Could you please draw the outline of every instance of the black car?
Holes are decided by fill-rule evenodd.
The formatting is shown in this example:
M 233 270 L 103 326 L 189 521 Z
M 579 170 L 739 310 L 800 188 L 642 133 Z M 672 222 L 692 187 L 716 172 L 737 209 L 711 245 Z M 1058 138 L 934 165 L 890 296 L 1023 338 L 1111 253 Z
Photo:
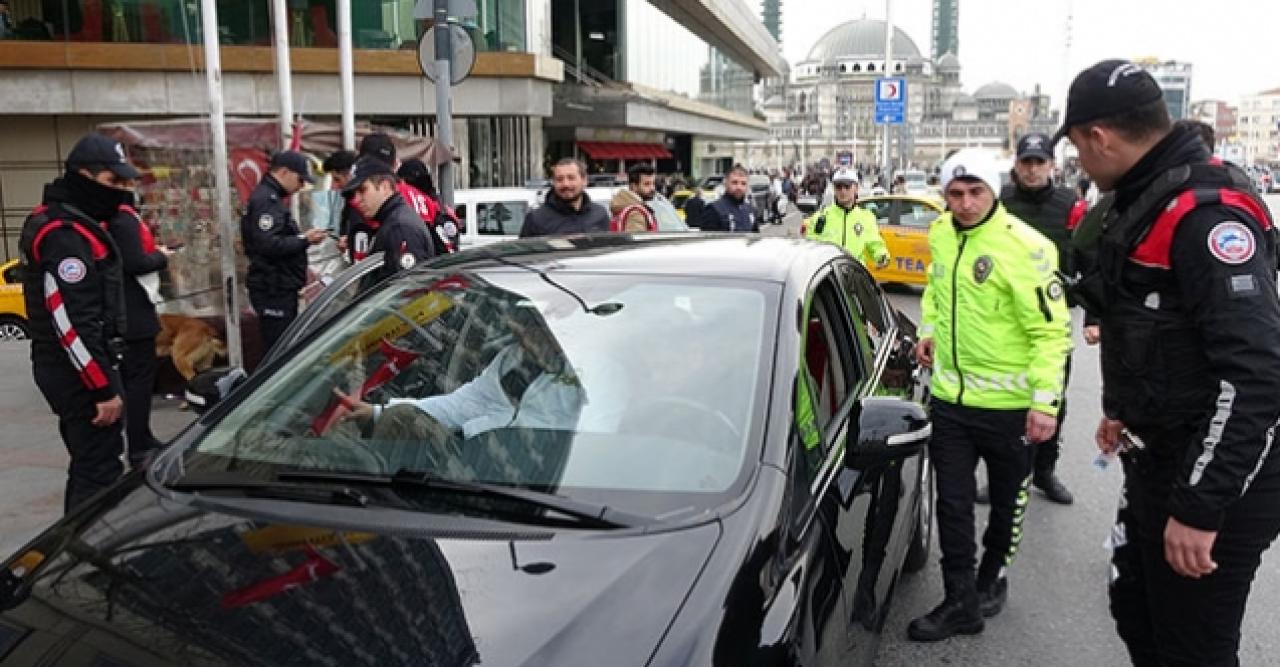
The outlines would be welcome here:
M 135 472 L 47 530 L 0 567 L 0 665 L 868 665 L 900 572 L 923 565 L 929 548 L 931 497 L 925 446 L 930 433 L 910 355 L 914 326 L 891 308 L 862 266 L 831 245 L 760 237 L 644 234 L 541 239 L 470 250 L 413 269 L 360 294 L 347 275 L 248 380 L 176 438 L 146 472 Z

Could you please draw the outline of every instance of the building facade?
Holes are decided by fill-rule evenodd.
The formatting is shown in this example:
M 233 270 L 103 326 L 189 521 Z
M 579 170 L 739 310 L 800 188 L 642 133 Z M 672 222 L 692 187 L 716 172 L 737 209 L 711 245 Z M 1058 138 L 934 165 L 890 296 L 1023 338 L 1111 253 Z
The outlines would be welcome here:
M 1280 164 L 1280 88 L 1278 88 L 1243 97 L 1239 109 L 1238 134 L 1243 150 L 1243 162 L 1250 164 L 1259 163 Z
M 1174 121 L 1191 117 L 1191 89 L 1193 69 L 1192 64 L 1178 61 L 1164 61 L 1148 58 L 1134 61 L 1151 74 L 1163 91 L 1170 115 Z

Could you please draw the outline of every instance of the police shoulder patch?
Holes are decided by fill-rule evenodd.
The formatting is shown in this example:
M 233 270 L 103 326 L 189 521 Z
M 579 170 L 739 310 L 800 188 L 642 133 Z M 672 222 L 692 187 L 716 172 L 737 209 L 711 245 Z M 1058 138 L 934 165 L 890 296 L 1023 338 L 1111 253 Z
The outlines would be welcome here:
M 1245 225 L 1236 221 L 1224 221 L 1217 224 L 1210 232 L 1207 239 L 1208 249 L 1212 256 L 1224 263 L 1230 265 L 1238 265 L 1247 262 L 1255 255 L 1257 243 L 1251 230 Z
M 274 225 L 274 218 L 269 214 L 264 214 L 260 216 L 257 224 L 259 229 L 263 231 L 268 231 L 272 229 Z
M 87 269 L 85 264 L 81 259 L 74 257 L 66 257 L 58 265 L 57 270 L 59 277 L 65 282 L 71 284 L 79 283 L 87 276 Z
M 406 270 L 412 268 L 416 263 L 416 257 L 410 253 L 405 253 L 400 256 L 399 262 L 400 268 Z

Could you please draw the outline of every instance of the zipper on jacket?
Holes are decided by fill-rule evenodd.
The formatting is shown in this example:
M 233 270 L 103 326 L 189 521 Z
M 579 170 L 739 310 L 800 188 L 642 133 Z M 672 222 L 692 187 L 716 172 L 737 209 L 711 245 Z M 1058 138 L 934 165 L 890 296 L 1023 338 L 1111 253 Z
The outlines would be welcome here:
M 960 262 L 968 237 L 962 234 L 951 277 L 952 283 L 951 306 L 951 341 L 953 365 L 957 373 L 959 388 L 956 398 L 957 405 L 963 405 L 963 396 L 965 388 L 964 376 L 959 364 L 958 347 L 958 318 L 957 314 L 958 300 L 958 279 Z

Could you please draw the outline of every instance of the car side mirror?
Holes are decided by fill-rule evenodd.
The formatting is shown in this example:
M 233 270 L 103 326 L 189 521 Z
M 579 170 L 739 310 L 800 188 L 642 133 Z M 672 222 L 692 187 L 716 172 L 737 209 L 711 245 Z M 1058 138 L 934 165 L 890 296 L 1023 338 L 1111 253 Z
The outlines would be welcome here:
M 908 458 L 919 453 L 930 440 L 932 433 L 932 424 L 925 409 L 917 402 L 897 397 L 873 396 L 862 399 L 850 418 L 850 444 L 846 450 L 846 466 L 861 468 L 874 461 L 881 462 Z

